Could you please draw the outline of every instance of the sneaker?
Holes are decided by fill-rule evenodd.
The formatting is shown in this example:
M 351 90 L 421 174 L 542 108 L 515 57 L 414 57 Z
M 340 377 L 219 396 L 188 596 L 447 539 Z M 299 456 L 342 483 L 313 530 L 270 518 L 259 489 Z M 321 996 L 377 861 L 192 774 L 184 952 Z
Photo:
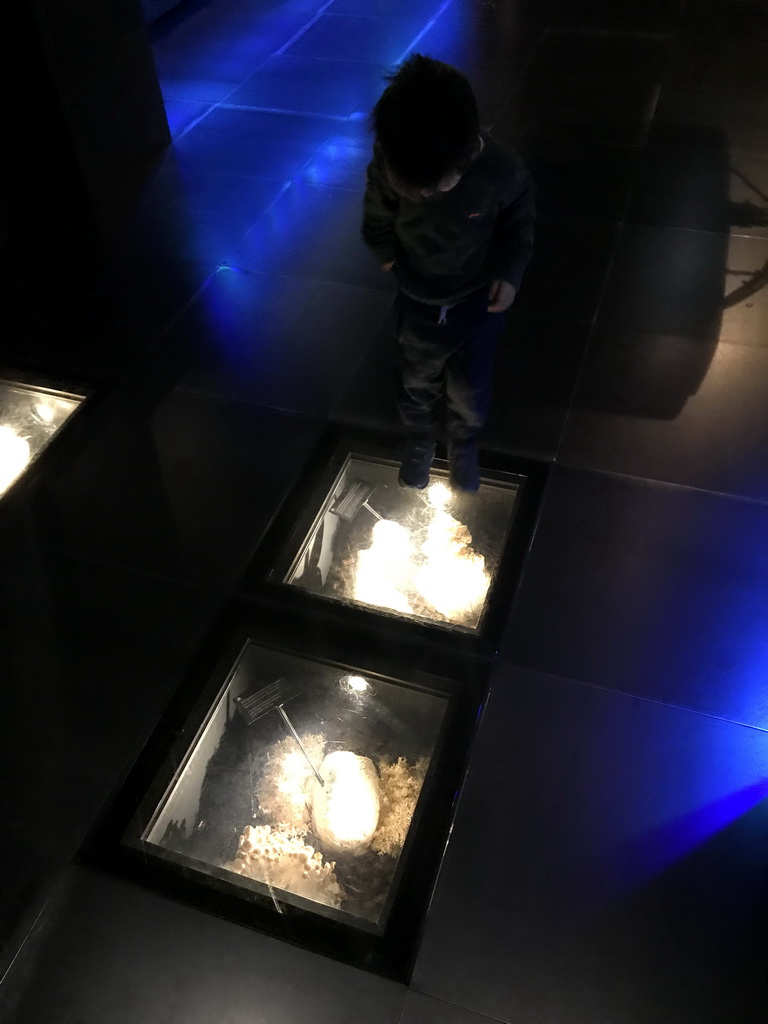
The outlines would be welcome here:
M 473 440 L 454 442 L 449 446 L 449 454 L 450 476 L 451 482 L 456 489 L 468 493 L 474 493 L 478 491 L 480 486 L 480 479 L 477 442 Z
M 400 468 L 398 480 L 400 486 L 413 488 L 421 490 L 428 486 L 430 475 L 430 470 L 435 454 L 435 442 L 428 438 L 420 437 L 409 437 L 406 443 L 405 453 Z

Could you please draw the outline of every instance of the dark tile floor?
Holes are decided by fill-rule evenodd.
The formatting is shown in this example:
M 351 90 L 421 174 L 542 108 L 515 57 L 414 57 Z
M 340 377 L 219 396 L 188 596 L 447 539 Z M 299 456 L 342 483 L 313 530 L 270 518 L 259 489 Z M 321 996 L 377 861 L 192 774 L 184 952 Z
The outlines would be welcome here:
M 768 130 L 768 8 L 756 0 L 558 0 L 463 3 L 458 0 L 212 0 L 179 9 L 151 35 L 175 144 L 153 173 L 121 198 L 97 232 L 20 282 L 4 306 L 2 372 L 85 388 L 92 396 L 40 465 L 0 506 L 3 810 L 0 1017 L 9 1024 L 287 1020 L 310 1023 L 757 1024 L 765 1020 L 768 897 L 768 411 Z M 542 510 L 508 625 L 410 986 L 391 983 L 70 865 L 73 855 L 140 748 L 328 422 L 392 430 L 392 290 L 359 241 L 360 204 L 370 141 L 364 121 L 387 69 L 413 47 L 462 66 L 476 85 L 485 124 L 523 153 L 540 188 L 537 250 L 501 346 L 487 447 L 552 463 Z

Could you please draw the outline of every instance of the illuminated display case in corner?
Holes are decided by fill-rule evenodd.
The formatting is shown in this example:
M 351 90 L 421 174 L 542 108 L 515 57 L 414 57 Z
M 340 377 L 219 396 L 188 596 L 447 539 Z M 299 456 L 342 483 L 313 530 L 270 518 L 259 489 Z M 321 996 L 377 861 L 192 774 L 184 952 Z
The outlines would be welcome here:
M 4 494 L 38 456 L 83 400 L 81 396 L 0 380 L 0 497 Z
M 250 592 L 259 587 L 259 579 L 278 585 L 289 603 L 288 590 L 303 596 L 299 600 L 321 601 L 348 609 L 357 609 L 446 633 L 479 636 L 492 629 L 508 609 L 536 513 L 544 469 L 519 460 L 496 458 L 493 465 L 482 466 L 480 491 L 469 495 L 451 489 L 446 464 L 438 460 L 434 465 L 429 486 L 423 491 L 399 487 L 397 449 L 341 438 L 332 451 L 318 454 L 310 471 L 314 479 L 302 481 L 258 552 L 246 584 Z
M 237 631 L 213 670 L 200 666 L 191 709 L 167 714 L 97 833 L 98 860 L 163 893 L 387 976 L 405 978 L 410 971 L 465 766 L 467 749 L 478 711 L 479 689 L 410 668 L 395 674 L 269 646 Z

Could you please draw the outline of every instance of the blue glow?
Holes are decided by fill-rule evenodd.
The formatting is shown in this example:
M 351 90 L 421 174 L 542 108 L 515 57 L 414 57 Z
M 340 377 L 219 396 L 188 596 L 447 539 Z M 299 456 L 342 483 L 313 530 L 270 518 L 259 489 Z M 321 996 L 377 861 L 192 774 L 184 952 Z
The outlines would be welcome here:
M 272 252 L 284 253 L 300 245 L 301 233 L 312 214 L 303 185 L 360 190 L 370 155 L 370 137 L 355 127 L 363 124 L 383 85 L 380 62 L 367 63 L 361 54 L 339 52 L 342 44 L 334 38 L 332 0 L 302 13 L 287 5 L 271 11 L 243 9 L 222 14 L 198 12 L 193 29 L 181 23 L 155 44 L 155 55 L 173 137 L 180 144 L 174 155 L 177 166 L 167 206 L 174 220 L 170 226 L 179 252 L 191 258 L 213 261 L 235 279 L 231 269 L 239 252 L 246 267 L 268 269 Z M 349 39 L 382 52 L 401 49 L 404 37 L 421 24 L 419 9 L 402 18 L 373 18 L 369 23 L 380 27 L 382 38 L 372 33 L 365 16 L 343 17 Z M 407 53 L 441 18 L 453 0 L 437 0 L 409 45 Z M 256 144 L 256 133 L 247 133 L 250 112 L 257 118 L 275 117 L 275 132 L 266 132 L 264 146 Z M 223 328 L 222 346 L 226 347 L 237 332 L 228 333 L 225 309 L 211 311 Z M 308 48 L 324 52 L 321 58 L 300 57 L 305 35 Z M 244 182 L 262 180 L 250 189 Z M 267 187 L 274 187 L 274 195 L 264 195 Z
M 252 106 L 228 103 L 220 103 L 218 109 L 249 111 L 253 113 L 264 113 L 295 117 L 309 117 L 318 118 L 324 120 L 345 122 L 350 119 L 345 115 L 310 111 L 281 108 Z
M 337 187 L 362 188 L 365 181 L 365 171 L 371 156 L 371 140 L 361 136 L 341 136 L 335 135 L 323 145 L 304 169 L 300 178 L 313 184 Z
M 299 30 L 285 43 L 279 49 L 275 51 L 275 55 L 282 55 L 310 29 L 320 18 L 331 5 L 334 0 L 328 0 L 316 13 L 312 19 Z
M 453 0 L 444 0 L 443 4 L 439 8 L 432 17 L 395 61 L 396 65 L 400 63 L 416 50 L 417 45 L 435 24 L 446 10 L 452 4 Z
M 727 794 L 645 834 L 641 844 L 633 844 L 627 847 L 625 866 L 637 881 L 656 875 L 706 841 L 750 810 L 768 795 L 768 778 L 764 778 L 741 789 Z
M 260 348 L 259 311 L 265 304 L 271 280 L 262 275 L 250 273 L 222 262 L 217 269 L 215 284 L 203 293 L 202 302 L 206 317 L 211 326 L 211 331 L 207 333 L 207 337 L 214 339 L 217 351 L 217 362 L 223 360 L 228 372 L 238 372 L 238 368 L 251 368 Z
M 611 905 L 680 863 L 755 808 L 768 796 L 768 736 L 764 732 L 708 717 L 647 704 L 638 711 L 649 733 L 626 758 L 620 740 L 608 741 L 594 758 L 585 751 L 585 764 L 577 769 L 578 789 L 586 795 L 573 817 L 566 811 L 562 839 L 571 845 L 575 864 L 582 865 L 577 890 L 582 891 L 592 913 Z M 617 759 L 612 764 L 607 752 Z

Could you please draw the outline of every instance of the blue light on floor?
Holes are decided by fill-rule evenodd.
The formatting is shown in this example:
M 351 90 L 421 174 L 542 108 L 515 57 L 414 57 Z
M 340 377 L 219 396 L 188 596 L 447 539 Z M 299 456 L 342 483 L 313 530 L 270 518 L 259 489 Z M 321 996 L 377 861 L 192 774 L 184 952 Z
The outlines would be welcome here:
M 208 337 L 217 349 L 217 359 L 221 359 L 231 372 L 237 372 L 238 368 L 251 366 L 261 346 L 258 310 L 269 286 L 269 280 L 258 274 L 253 274 L 222 262 L 217 268 L 216 285 L 205 292 L 203 298 L 205 314 L 211 328 Z
M 420 31 L 394 62 L 398 64 L 405 60 L 411 53 L 418 52 L 417 48 L 422 39 L 426 36 L 439 20 L 444 13 L 452 4 L 454 0 L 445 0 L 432 17 L 423 27 Z
M 236 254 L 252 269 L 268 269 L 272 250 L 299 249 L 308 214 L 306 187 L 363 190 L 372 141 L 364 126 L 370 111 L 361 108 L 370 96 L 372 104 L 387 65 L 365 63 L 350 52 L 334 53 L 330 0 L 300 17 L 285 8 L 230 19 L 226 10 L 218 18 L 214 4 L 193 23 L 184 23 L 160 43 L 157 62 L 168 103 L 168 114 L 181 165 L 175 202 L 180 242 L 186 255 L 216 262 L 232 286 L 217 292 L 216 304 L 209 311 L 217 326 L 213 335 L 225 350 L 244 336 L 228 318 L 237 315 L 225 307 L 228 301 L 238 310 Z M 453 0 L 437 0 L 425 6 L 423 24 L 419 27 L 421 9 L 411 18 L 343 17 L 345 25 L 384 25 L 396 51 L 403 45 L 403 36 L 417 29 L 407 48 L 392 63 L 400 62 L 444 16 Z M 291 119 L 290 153 L 297 152 L 295 168 L 288 159 L 269 167 L 269 157 L 276 154 L 271 135 L 262 149 L 248 135 L 251 112 L 256 120 L 268 113 L 281 124 Z M 302 88 L 290 87 L 290 74 L 296 60 L 300 73 L 302 57 L 290 54 L 313 29 L 323 46 L 328 38 L 331 53 L 325 60 L 304 58 L 306 79 Z M 197 174 L 222 175 L 222 196 L 201 193 L 198 181 L 189 190 L 184 180 L 184 163 Z M 238 136 L 225 138 L 219 126 L 229 117 L 240 116 L 248 154 L 243 158 Z M 271 180 L 276 193 L 264 204 L 264 183 L 251 194 L 243 182 L 248 178 Z M 307 84 L 323 92 L 323 102 L 312 102 L 315 94 L 307 95 Z M 310 160 L 301 152 L 304 131 L 309 142 Z M 185 47 L 189 46 L 190 66 L 184 67 Z M 333 237 L 326 238 L 330 249 L 336 244 Z M 258 87 L 262 67 L 264 87 Z M 323 198 L 318 188 L 312 199 Z M 317 110 L 299 110 L 304 104 Z M 325 70 L 319 76 L 315 64 Z
M 372 150 L 372 139 L 361 134 L 352 137 L 334 136 L 323 145 L 301 174 L 301 179 L 316 185 L 362 189 L 365 184 L 365 174 Z
M 604 827 L 606 846 L 602 851 L 585 852 L 585 888 L 599 895 L 597 902 L 607 905 L 639 889 L 682 862 L 761 804 L 768 796 L 768 733 L 700 716 L 698 723 L 682 719 L 671 740 L 660 738 L 657 746 L 649 742 L 634 765 L 622 765 L 609 785 L 595 785 L 597 799 L 590 813 L 600 814 L 600 801 L 605 799 L 606 817 Z M 615 808 L 624 788 L 624 811 L 608 813 L 608 806 Z M 606 763 L 602 768 L 608 777 L 615 767 Z

